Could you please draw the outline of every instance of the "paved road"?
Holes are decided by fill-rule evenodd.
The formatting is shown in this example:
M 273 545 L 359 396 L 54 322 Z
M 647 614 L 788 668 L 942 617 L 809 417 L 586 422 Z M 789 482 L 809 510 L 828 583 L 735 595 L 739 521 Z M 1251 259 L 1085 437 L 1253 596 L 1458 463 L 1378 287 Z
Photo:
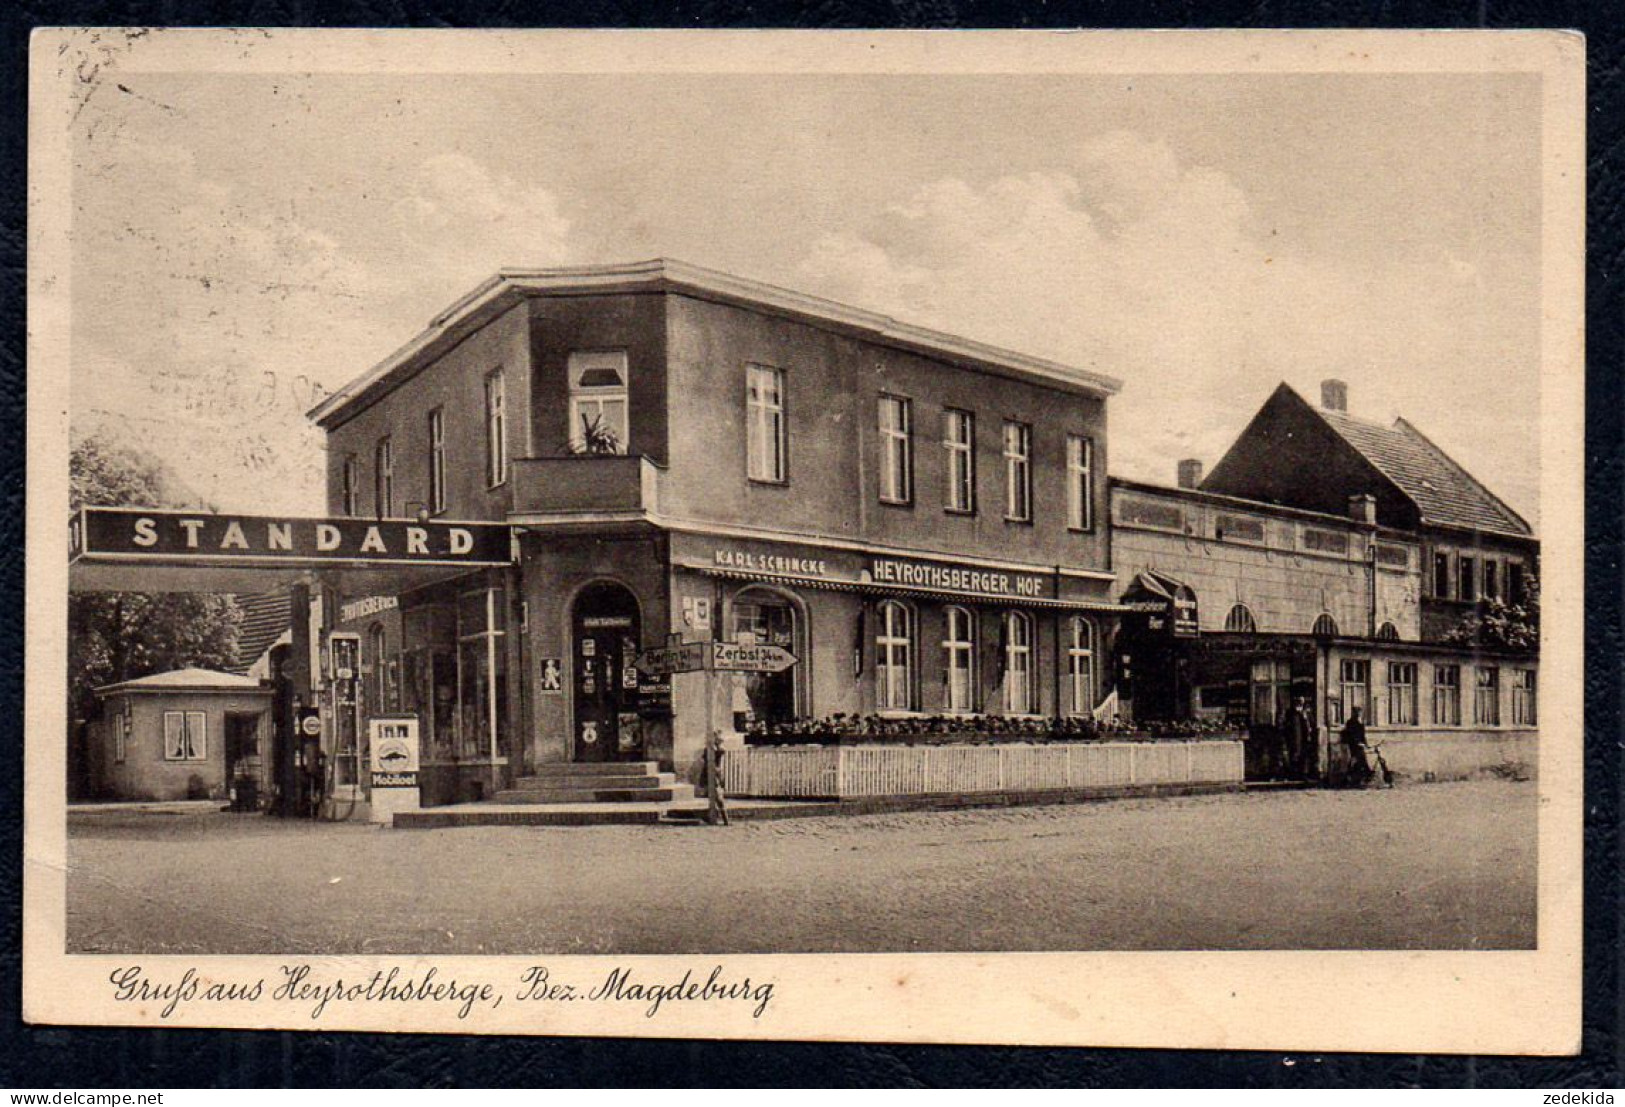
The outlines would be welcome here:
M 1092 805 L 737 823 L 731 827 L 476 828 L 392 832 L 363 826 L 290 823 L 254 816 L 125 814 L 76 821 L 69 838 L 68 948 L 87 952 L 654 953 L 793 951 L 1381 948 L 1529 948 L 1534 941 L 1536 790 L 1531 783 L 1483 782 L 1405 786 L 1388 792 L 1296 792 L 1117 801 Z

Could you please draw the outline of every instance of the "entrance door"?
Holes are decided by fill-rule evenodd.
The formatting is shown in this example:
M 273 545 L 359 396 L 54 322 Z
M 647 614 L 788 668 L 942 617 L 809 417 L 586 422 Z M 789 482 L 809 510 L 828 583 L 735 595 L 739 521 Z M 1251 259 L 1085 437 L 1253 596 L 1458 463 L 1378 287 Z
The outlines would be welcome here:
M 574 712 L 574 759 L 578 761 L 641 760 L 644 754 L 642 730 L 637 713 L 637 674 L 634 662 L 640 647 L 637 601 L 623 586 L 604 583 L 584 590 L 575 603 L 572 620 L 572 669 Z
M 782 596 L 762 590 L 748 590 L 738 594 L 733 603 L 729 639 L 734 642 L 747 641 L 755 644 L 779 646 L 803 657 L 805 652 L 798 647 L 795 607 Z M 750 673 L 743 676 L 752 721 L 772 723 L 790 722 L 797 716 L 796 673 L 798 665 L 776 673 Z

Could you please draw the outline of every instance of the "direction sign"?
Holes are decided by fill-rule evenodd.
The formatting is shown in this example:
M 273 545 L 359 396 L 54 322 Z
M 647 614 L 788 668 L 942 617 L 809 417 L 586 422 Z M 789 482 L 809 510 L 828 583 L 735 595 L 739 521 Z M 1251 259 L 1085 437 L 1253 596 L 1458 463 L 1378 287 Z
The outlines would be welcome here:
M 699 671 L 705 669 L 710 658 L 709 642 L 693 642 L 646 650 L 638 655 L 635 664 L 639 672 L 653 674 L 668 674 Z
M 779 672 L 796 665 L 798 658 L 789 651 L 776 645 L 750 645 L 722 642 L 713 642 L 713 667 L 719 671 L 744 672 Z

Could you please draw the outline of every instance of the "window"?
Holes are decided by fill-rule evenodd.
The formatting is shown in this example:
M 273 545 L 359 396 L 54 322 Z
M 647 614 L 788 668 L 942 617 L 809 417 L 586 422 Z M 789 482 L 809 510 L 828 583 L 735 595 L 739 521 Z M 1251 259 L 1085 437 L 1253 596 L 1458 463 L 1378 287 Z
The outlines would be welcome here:
M 1450 554 L 1445 551 L 1435 551 L 1433 555 L 1433 593 L 1436 598 L 1446 599 L 1451 598 L 1453 591 L 1451 587 Z
M 114 720 L 114 760 L 118 763 L 124 763 L 127 759 L 132 727 L 132 709 L 127 705 L 124 711 L 118 714 Z
M 913 708 L 912 639 L 912 613 L 907 607 L 897 601 L 884 601 L 878 606 L 877 661 L 877 704 L 881 711 L 907 711 Z
M 371 700 L 368 709 L 373 712 L 393 712 L 399 710 L 399 661 L 388 652 L 385 629 L 382 624 L 374 624 L 368 629 L 367 656 L 372 668 Z
M 359 515 L 359 463 L 354 453 L 344 457 L 341 480 L 341 514 L 352 517 Z
M 747 371 L 747 476 L 752 480 L 782 484 L 787 480 L 787 429 L 784 404 L 784 376 L 781 370 L 761 365 L 748 365 Z
M 1253 616 L 1249 609 L 1244 604 L 1235 604 L 1226 616 L 1225 627 L 1226 632 L 1243 633 L 1257 633 L 1257 626 Z
M 1015 521 L 1029 522 L 1032 518 L 1031 448 L 1031 426 L 1018 422 L 1005 422 L 1004 427 L 1004 455 L 1006 475 L 1006 518 Z
M 1522 604 L 1526 599 L 1526 587 L 1524 567 L 1520 562 L 1509 562 L 1507 568 L 1507 581 L 1508 601 L 1515 605 Z
M 391 517 L 393 513 L 393 464 L 391 439 L 387 436 L 378 440 L 375 449 L 375 515 L 380 519 Z
M 961 607 L 951 606 L 945 609 L 946 625 L 943 644 L 945 672 L 945 710 L 958 713 L 976 711 L 976 646 L 975 619 L 971 612 Z
M 1251 668 L 1251 683 L 1252 697 L 1250 721 L 1253 725 L 1266 726 L 1278 726 L 1283 722 L 1290 706 L 1291 674 L 1289 661 L 1254 661 Z
M 446 474 L 444 410 L 436 407 L 429 414 L 429 509 L 433 514 L 443 512 L 446 507 Z
M 1094 525 L 1093 484 L 1092 480 L 1093 454 L 1093 439 L 1074 435 L 1067 438 L 1068 497 L 1068 527 L 1074 530 L 1091 531 Z
M 1433 691 L 1433 707 L 1432 722 L 1438 726 L 1459 726 L 1461 722 L 1461 679 L 1460 666 L 1453 664 L 1435 664 L 1433 671 L 1434 676 Z
M 629 429 L 628 382 L 628 361 L 625 351 L 573 352 L 569 357 L 569 439 L 572 452 L 592 454 L 624 454 L 628 452 Z
M 976 508 L 975 422 L 973 413 L 948 408 L 944 417 L 944 446 L 947 452 L 947 470 L 946 509 L 952 512 L 973 513 Z
M 1095 629 L 1093 623 L 1081 616 L 1075 616 L 1070 620 L 1067 655 L 1067 714 L 1075 716 L 1089 716 L 1096 705 L 1094 656 Z
M 1482 594 L 1485 599 L 1495 599 L 1500 597 L 1500 583 L 1497 562 L 1485 558 L 1483 565 L 1483 581 Z
M 1004 618 L 1004 708 L 1007 715 L 1026 715 L 1036 712 L 1033 657 L 1034 633 L 1032 618 L 1024 612 L 1008 611 Z
M 479 588 L 458 595 L 456 607 L 457 661 L 456 672 L 457 728 L 461 741 L 461 756 L 466 759 L 482 759 L 505 756 L 509 751 L 507 696 L 506 602 L 501 588 Z
M 1359 708 L 1363 719 L 1370 722 L 1369 684 L 1370 662 L 1363 659 L 1342 659 L 1339 664 L 1340 701 L 1337 705 L 1335 724 L 1347 721 L 1355 708 Z
M 1396 641 L 1400 639 L 1400 636 L 1396 626 L 1391 622 L 1385 622 L 1377 629 L 1376 638 L 1380 640 L 1391 641 Z
M 1417 665 L 1413 662 L 1389 662 L 1388 667 L 1387 692 L 1387 723 L 1391 726 L 1415 726 L 1418 722 L 1417 684 Z
M 1500 677 L 1499 668 L 1495 666 L 1479 666 L 1476 670 L 1476 682 L 1474 708 L 1474 720 L 1477 725 L 1499 726 L 1501 721 L 1499 696 L 1500 688 Z
M 485 377 L 484 388 L 486 423 L 486 478 L 488 486 L 493 487 L 504 484 L 507 474 L 507 451 L 505 397 L 505 378 L 503 370 L 497 369 Z
M 1536 671 L 1528 669 L 1517 669 L 1513 671 L 1512 686 L 1512 725 L 1517 726 L 1536 726 Z
M 881 447 L 880 498 L 882 502 L 904 504 L 912 502 L 912 405 L 908 399 L 889 395 L 881 395 L 878 406 L 878 421 Z
M 207 760 L 206 717 L 203 712 L 166 711 L 163 716 L 166 760 L 198 761 Z
M 1320 637 L 1334 637 L 1338 635 L 1339 629 L 1335 620 L 1329 613 L 1322 613 L 1315 621 L 1312 628 L 1312 635 Z
M 1462 556 L 1458 558 L 1459 572 L 1459 589 L 1458 598 L 1465 601 L 1472 601 L 1477 599 L 1477 580 L 1476 573 L 1477 567 L 1475 558 Z

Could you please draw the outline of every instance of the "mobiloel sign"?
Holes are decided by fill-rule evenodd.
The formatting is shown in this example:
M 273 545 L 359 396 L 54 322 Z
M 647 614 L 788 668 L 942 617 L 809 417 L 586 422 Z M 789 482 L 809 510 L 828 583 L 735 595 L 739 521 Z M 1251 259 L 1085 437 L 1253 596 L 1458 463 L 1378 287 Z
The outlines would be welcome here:
M 95 507 L 85 507 L 70 520 L 70 554 L 73 559 L 205 563 L 335 563 L 380 562 L 480 566 L 498 566 L 512 563 L 510 529 L 506 524 L 335 518 L 291 518 Z

